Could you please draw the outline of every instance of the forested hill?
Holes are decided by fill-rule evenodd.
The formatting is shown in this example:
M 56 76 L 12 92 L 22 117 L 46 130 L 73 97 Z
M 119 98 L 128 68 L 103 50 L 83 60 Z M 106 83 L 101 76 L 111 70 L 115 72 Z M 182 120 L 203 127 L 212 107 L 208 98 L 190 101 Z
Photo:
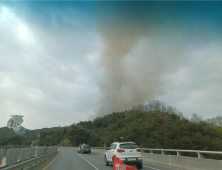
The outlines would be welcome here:
M 159 110 L 147 111 L 141 111 L 141 108 L 128 111 L 114 113 L 98 118 L 93 121 L 80 122 L 62 130 L 48 133 L 47 132 L 41 133 L 41 136 L 39 140 L 39 144 L 45 144 L 52 143 L 56 145 L 71 145 L 76 146 L 81 143 L 85 142 L 93 146 L 103 146 L 104 142 L 108 145 L 115 141 L 133 141 L 137 143 L 142 147 L 159 148 L 193 149 L 198 150 L 222 150 L 222 128 L 218 126 L 207 123 L 205 121 L 193 120 L 191 121 L 185 118 L 180 114 L 168 111 L 164 112 Z
M 0 127 L 0 145 L 30 145 L 31 143 L 31 141 L 36 141 L 35 144 L 36 144 L 38 138 L 39 137 L 37 136 L 44 132 L 51 134 L 49 133 L 55 133 L 53 132 L 58 131 L 64 128 L 60 127 L 45 128 L 33 130 L 27 130 L 25 135 L 21 137 L 16 135 L 13 130 L 6 127 L 2 127 L 1 129 Z
M 137 143 L 142 147 L 155 148 L 171 148 L 184 149 L 207 150 L 222 150 L 222 128 L 205 122 L 192 121 L 185 119 L 182 115 L 178 115 L 174 113 L 161 112 L 157 110 L 148 112 L 146 111 L 132 110 L 123 112 L 110 114 L 100 118 L 95 119 L 93 122 L 81 122 L 68 128 L 67 135 L 72 145 L 77 145 L 84 142 L 91 144 L 93 146 L 101 146 L 105 143 L 109 144 L 115 141 L 133 141 Z
M 31 140 L 35 140 L 34 145 L 45 145 L 76 146 L 83 142 L 91 145 L 92 146 L 101 146 L 105 143 L 108 145 L 115 141 L 133 141 L 140 145 L 140 147 L 157 148 L 183 149 L 206 150 L 218 150 L 222 151 L 222 127 L 197 119 L 189 120 L 185 118 L 180 114 L 174 112 L 155 110 L 133 109 L 133 110 L 114 113 L 96 119 L 92 121 L 79 122 L 68 127 L 46 132 L 38 132 L 39 136 L 33 134 L 31 138 L 29 133 L 23 137 L 20 137 L 20 144 L 24 141 Z M 0 145 L 7 144 L 5 143 L 0 143 Z
M 12 133 L 14 132 L 10 131 L 12 130 L 6 127 L 1 127 L 0 130 L 0 137 L 5 137 L 12 136 Z

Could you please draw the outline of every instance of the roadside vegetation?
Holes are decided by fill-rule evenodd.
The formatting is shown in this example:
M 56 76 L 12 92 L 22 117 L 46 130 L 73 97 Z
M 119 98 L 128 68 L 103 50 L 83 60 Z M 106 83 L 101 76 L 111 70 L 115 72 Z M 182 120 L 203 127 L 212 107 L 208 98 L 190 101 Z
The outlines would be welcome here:
M 170 106 L 166 106 L 162 103 L 158 101 L 153 101 L 148 104 L 135 107 L 133 109 L 120 112 L 115 112 L 96 119 L 92 121 L 79 122 L 68 127 L 49 129 L 46 131 L 31 132 L 31 131 L 22 137 L 16 136 L 5 136 L 0 137 L 0 145 L 36 145 L 43 146 L 41 145 L 73 146 L 77 146 L 82 143 L 86 143 L 92 146 L 103 146 L 104 142 L 108 146 L 115 141 L 135 141 L 140 147 L 149 148 L 181 149 L 200 150 L 222 151 L 222 117 L 218 116 L 214 118 L 205 120 L 196 114 L 190 119 L 185 118 L 176 108 Z

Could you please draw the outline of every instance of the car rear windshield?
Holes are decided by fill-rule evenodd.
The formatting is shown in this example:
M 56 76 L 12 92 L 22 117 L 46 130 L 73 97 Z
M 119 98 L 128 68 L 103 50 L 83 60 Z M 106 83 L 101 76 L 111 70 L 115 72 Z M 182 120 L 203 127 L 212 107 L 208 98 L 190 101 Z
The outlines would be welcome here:
M 135 144 L 120 144 L 120 148 L 123 149 L 134 149 L 139 148 L 139 146 Z
M 90 148 L 90 146 L 88 145 L 84 145 L 83 148 Z

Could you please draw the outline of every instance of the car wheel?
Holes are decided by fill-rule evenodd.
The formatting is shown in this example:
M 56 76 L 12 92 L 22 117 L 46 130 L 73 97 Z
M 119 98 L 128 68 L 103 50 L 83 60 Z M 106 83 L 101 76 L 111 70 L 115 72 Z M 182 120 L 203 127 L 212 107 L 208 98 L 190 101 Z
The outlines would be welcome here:
M 104 160 L 105 166 L 109 166 L 109 162 L 107 160 L 106 156 L 104 156 Z
M 138 169 L 142 169 L 143 165 L 142 162 L 141 164 L 137 164 L 136 166 Z
M 114 167 L 114 157 L 112 157 L 112 164 Z

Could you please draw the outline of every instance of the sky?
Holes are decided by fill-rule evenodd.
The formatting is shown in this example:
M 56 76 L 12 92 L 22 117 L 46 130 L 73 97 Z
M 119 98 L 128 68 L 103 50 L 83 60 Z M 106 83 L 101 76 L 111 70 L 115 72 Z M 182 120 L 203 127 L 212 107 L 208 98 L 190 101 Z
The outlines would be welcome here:
M 0 1 L 0 127 L 5 127 L 11 115 L 23 115 L 24 122 L 22 126 L 29 129 L 34 129 L 48 127 L 67 126 L 80 121 L 85 121 L 114 112 L 130 109 L 134 106 L 154 100 L 159 100 L 180 110 L 186 118 L 190 118 L 193 113 L 200 115 L 204 118 L 211 118 L 222 114 L 222 61 L 222 30 L 222 2 L 139 2 L 72 1 Z

